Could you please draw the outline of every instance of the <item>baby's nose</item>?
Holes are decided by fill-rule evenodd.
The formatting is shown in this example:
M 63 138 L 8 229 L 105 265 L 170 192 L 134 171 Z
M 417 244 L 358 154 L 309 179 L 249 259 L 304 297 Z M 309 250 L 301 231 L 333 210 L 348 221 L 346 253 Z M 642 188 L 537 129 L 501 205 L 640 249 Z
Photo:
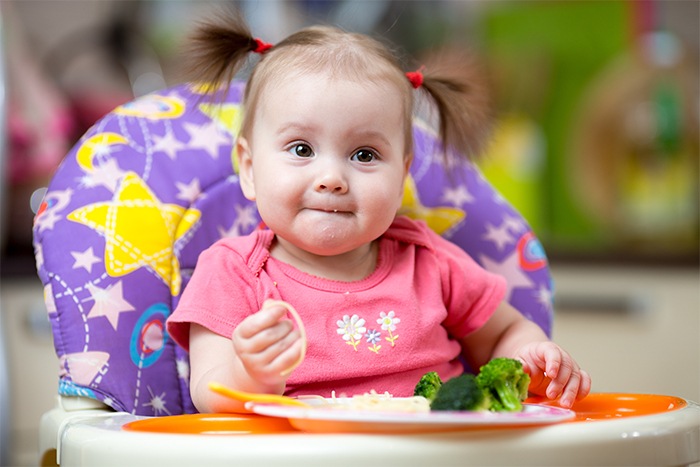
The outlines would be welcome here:
M 316 181 L 316 190 L 322 192 L 329 192 L 335 194 L 342 194 L 348 191 L 348 186 L 347 180 L 340 168 L 336 167 L 326 167 L 319 175 Z

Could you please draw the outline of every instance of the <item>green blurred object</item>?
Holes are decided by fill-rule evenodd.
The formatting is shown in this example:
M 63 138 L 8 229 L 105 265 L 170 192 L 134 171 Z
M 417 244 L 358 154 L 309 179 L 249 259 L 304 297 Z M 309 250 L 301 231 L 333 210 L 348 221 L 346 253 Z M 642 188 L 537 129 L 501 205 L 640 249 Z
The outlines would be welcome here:
M 486 12 L 484 28 L 487 55 L 494 65 L 497 89 L 502 113 L 531 119 L 541 129 L 545 142 L 545 161 L 539 166 L 540 174 L 530 174 L 530 181 L 525 184 L 516 183 L 523 191 L 531 189 L 533 184 L 539 185 L 539 200 L 533 200 L 523 193 L 511 193 L 514 177 L 494 176 L 490 168 L 484 168 L 486 175 L 518 209 L 523 211 L 548 247 L 556 249 L 596 247 L 610 242 L 609 235 L 584 213 L 572 198 L 570 179 L 572 175 L 567 158 L 572 122 L 582 96 L 589 83 L 607 63 L 624 51 L 629 42 L 629 8 L 627 2 L 612 1 L 526 2 L 501 2 Z
M 545 230 L 545 223 L 543 217 L 542 201 L 546 195 L 543 179 L 546 154 L 546 144 L 543 132 L 538 123 L 523 113 L 515 112 L 501 117 L 497 123 L 491 144 L 486 154 L 479 162 L 480 168 L 485 177 L 498 187 L 500 193 L 515 206 L 536 232 Z

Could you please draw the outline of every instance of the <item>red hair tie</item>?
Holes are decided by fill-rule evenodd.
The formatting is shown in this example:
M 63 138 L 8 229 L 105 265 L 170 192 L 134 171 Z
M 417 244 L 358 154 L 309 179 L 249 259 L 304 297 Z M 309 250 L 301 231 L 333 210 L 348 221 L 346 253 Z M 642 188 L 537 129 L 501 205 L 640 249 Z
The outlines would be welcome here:
M 406 72 L 406 76 L 410 82 L 413 88 L 417 89 L 421 87 L 423 83 L 424 79 L 423 72 L 422 74 L 423 66 L 419 70 L 412 72 Z
M 253 38 L 254 47 L 252 51 L 259 54 L 263 54 L 267 52 L 269 49 L 273 47 L 273 45 L 269 43 L 267 43 L 258 38 Z

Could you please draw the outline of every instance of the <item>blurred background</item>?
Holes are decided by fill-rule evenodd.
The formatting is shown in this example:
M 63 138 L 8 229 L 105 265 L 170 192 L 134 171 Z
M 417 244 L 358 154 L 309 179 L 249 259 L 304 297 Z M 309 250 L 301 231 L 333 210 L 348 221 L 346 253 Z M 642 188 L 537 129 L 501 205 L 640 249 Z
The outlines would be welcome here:
M 533 1 L 266 0 L 225 2 L 241 7 L 255 35 L 274 43 L 300 27 L 320 22 L 384 37 L 398 46 L 404 56 L 419 56 L 432 48 L 447 45 L 467 46 L 478 55 L 488 73 L 498 114 L 491 147 L 479 162 L 485 175 L 529 220 L 549 256 L 556 289 L 554 338 L 575 354 L 594 379 L 594 391 L 665 393 L 700 401 L 700 212 L 699 208 L 700 2 L 679 0 Z M 35 465 L 39 416 L 52 406 L 57 384 L 57 367 L 39 281 L 35 273 L 31 234 L 32 217 L 51 175 L 69 148 L 100 116 L 135 97 L 179 82 L 178 67 L 181 42 L 197 19 L 222 2 L 186 0 L 24 0 L 0 2 L 0 430 L 0 465 Z

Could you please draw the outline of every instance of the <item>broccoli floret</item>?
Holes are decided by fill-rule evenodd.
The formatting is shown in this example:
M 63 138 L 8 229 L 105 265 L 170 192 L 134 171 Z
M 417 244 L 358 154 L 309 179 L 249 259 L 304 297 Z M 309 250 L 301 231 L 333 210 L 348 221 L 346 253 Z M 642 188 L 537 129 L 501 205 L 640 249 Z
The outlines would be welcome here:
M 493 399 L 491 411 L 522 411 L 522 403 L 527 397 L 530 378 L 528 374 L 524 372 L 522 364 L 519 360 L 507 358 L 494 358 L 485 365 L 481 367 L 477 378 L 477 382 L 481 388 L 489 392 Z
M 442 411 L 474 411 L 489 410 L 491 403 L 491 396 L 479 386 L 474 375 L 467 373 L 451 379 L 444 383 L 437 392 L 435 399 L 430 403 L 431 410 Z
M 443 384 L 437 372 L 432 371 L 423 375 L 414 388 L 414 396 L 420 396 L 424 397 L 430 401 L 434 399 L 439 389 Z

